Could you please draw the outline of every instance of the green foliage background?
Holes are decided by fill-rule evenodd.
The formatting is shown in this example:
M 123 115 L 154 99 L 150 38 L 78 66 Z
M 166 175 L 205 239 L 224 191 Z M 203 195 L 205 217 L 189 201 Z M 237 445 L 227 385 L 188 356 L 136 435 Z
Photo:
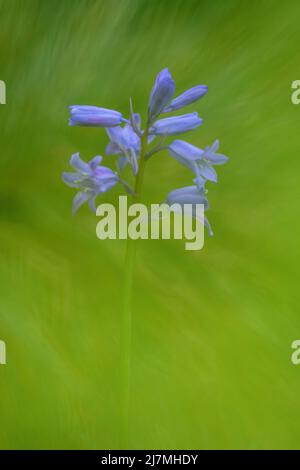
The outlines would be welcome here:
M 73 192 L 62 184 L 60 174 L 68 168 L 69 155 L 79 150 L 85 159 L 104 152 L 106 137 L 104 130 L 67 127 L 67 104 L 93 104 L 119 109 L 127 115 L 129 95 L 133 97 L 136 110 L 146 110 L 148 97 L 157 72 L 167 65 L 176 80 L 177 94 L 198 83 L 209 84 L 209 94 L 195 106 L 204 120 L 204 126 L 185 137 L 200 147 L 220 138 L 222 152 L 230 156 L 229 164 L 219 169 L 219 185 L 210 185 L 210 219 L 215 235 L 200 252 L 186 252 L 181 241 L 152 241 L 140 243 L 136 271 L 130 433 L 130 448 L 182 449 L 213 448 L 299 448 L 300 390 L 300 369 L 290 363 L 291 342 L 300 337 L 299 286 L 299 108 L 290 104 L 291 82 L 299 78 L 300 5 L 298 1 L 172 0 L 40 0 L 1 0 L 0 5 L 0 78 L 7 83 L 7 105 L 0 107 L 1 176 L 0 197 L 0 339 L 6 340 L 8 365 L 0 367 L 0 449 L 119 448 L 119 378 L 120 301 L 125 241 L 98 241 L 95 235 L 96 217 L 84 206 L 74 219 L 69 211 Z M 148 162 L 144 193 L 145 202 L 160 202 L 171 189 L 190 183 L 190 173 L 164 153 Z M 118 190 L 113 190 L 104 200 L 117 201 Z M 113 164 L 113 157 L 106 157 L 106 164 Z

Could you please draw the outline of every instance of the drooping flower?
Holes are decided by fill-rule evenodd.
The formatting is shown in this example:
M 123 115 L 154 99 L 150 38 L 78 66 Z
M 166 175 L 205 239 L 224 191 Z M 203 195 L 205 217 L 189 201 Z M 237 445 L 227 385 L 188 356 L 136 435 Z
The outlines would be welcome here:
M 128 161 L 131 164 L 134 175 L 136 175 L 138 170 L 138 162 L 137 162 L 140 151 L 140 139 L 136 133 L 135 133 L 130 124 L 126 124 L 124 127 L 120 127 L 108 128 L 106 130 L 108 135 L 110 139 L 110 142 L 106 148 L 106 154 L 109 155 L 115 154 L 120 156 L 119 162 L 119 166 L 120 170 Z
M 201 223 L 205 225 L 208 229 L 211 236 L 213 235 L 212 229 L 206 216 L 199 218 L 199 214 L 196 210 L 196 205 L 201 203 L 204 207 L 204 210 L 208 209 L 209 206 L 208 201 L 205 195 L 205 190 L 204 185 L 200 189 L 196 186 L 190 186 L 177 189 L 170 192 L 167 197 L 167 202 L 170 206 L 178 204 L 181 208 L 182 212 L 186 215 L 198 218 Z M 188 211 L 186 204 L 192 205 L 192 208 Z
M 208 146 L 203 150 L 189 143 L 182 140 L 175 140 L 168 146 L 170 155 L 185 166 L 191 169 L 195 173 L 196 177 L 195 182 L 199 188 L 203 184 L 203 180 L 208 180 L 213 182 L 217 182 L 217 175 L 212 165 L 220 165 L 226 163 L 229 159 L 224 155 L 216 153 L 219 147 L 219 142 L 217 139 L 211 147 Z
M 78 126 L 101 127 L 112 127 L 120 125 L 125 120 L 120 112 L 113 110 L 98 107 L 94 106 L 69 106 L 71 116 L 69 121 L 69 125 L 73 126 L 78 125 Z
M 95 212 L 95 199 L 98 195 L 107 191 L 113 187 L 119 180 L 119 178 L 110 168 L 100 165 L 102 158 L 100 155 L 95 157 L 87 163 L 80 158 L 79 153 L 71 155 L 70 164 L 77 172 L 63 172 L 62 177 L 63 181 L 69 186 L 80 190 L 73 199 L 73 213 L 75 213 L 84 202 L 89 201 L 90 208 Z
M 203 119 L 199 118 L 199 117 L 197 112 L 191 113 L 179 116 L 162 119 L 156 121 L 150 129 L 148 134 L 163 135 L 176 135 L 187 132 L 194 129 L 198 127 L 202 124 L 202 120 Z
M 174 94 L 175 88 L 175 84 L 173 79 L 167 68 L 165 68 L 157 75 L 155 83 L 150 96 L 148 114 L 148 120 L 150 125 L 162 111 L 166 105 L 170 102 Z
M 205 85 L 198 85 L 188 90 L 177 97 L 173 100 L 172 101 L 169 106 L 168 106 L 163 109 L 163 113 L 168 113 L 174 111 L 175 111 L 196 101 L 201 98 L 207 93 L 208 89 L 209 88 Z
M 173 203 L 188 204 L 203 204 L 208 209 L 208 201 L 205 192 L 204 187 L 200 190 L 195 186 L 186 186 L 188 187 L 183 187 L 172 191 L 168 194 L 167 199 L 168 203 L 173 204 Z
M 128 123 L 123 127 L 118 126 L 113 128 L 107 128 L 106 130 L 109 137 L 110 141 L 106 148 L 106 155 L 119 155 L 118 166 L 119 170 L 122 170 L 126 164 L 126 163 L 130 163 L 132 167 L 134 175 L 136 175 L 138 168 L 138 161 L 140 153 L 141 142 L 139 137 L 132 127 L 131 123 Z M 135 121 L 135 126 L 140 126 L 140 116 L 134 113 L 133 118 Z M 152 141 L 155 136 L 148 136 L 148 144 Z

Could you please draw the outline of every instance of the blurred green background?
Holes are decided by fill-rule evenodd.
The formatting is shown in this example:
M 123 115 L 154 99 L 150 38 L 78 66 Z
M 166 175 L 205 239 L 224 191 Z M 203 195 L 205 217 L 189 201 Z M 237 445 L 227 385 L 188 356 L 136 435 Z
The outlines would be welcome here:
M 0 202 L 0 337 L 7 345 L 7 366 L 0 366 L 0 449 L 90 449 L 119 447 L 119 366 L 120 302 L 125 241 L 100 241 L 95 237 L 96 217 L 84 206 L 73 219 L 71 215 L 71 202 L 74 192 L 61 183 L 61 172 L 69 169 L 68 160 L 78 149 L 86 160 L 104 151 L 107 140 L 104 129 L 68 128 L 67 104 L 92 104 L 114 108 L 128 115 L 128 98 L 132 95 L 136 109 L 145 113 L 149 94 L 157 72 L 168 66 L 176 82 L 177 94 L 200 82 L 209 85 L 209 94 L 192 108 L 204 118 L 204 126 L 185 137 L 200 147 L 220 138 L 222 152 L 231 157 L 228 165 L 219 168 L 219 184 L 208 188 L 211 207 L 209 218 L 215 233 L 200 252 L 186 252 L 182 241 L 146 241 L 139 244 L 135 283 L 129 448 L 200 449 L 216 448 L 272 449 L 299 447 L 300 415 L 300 367 L 291 365 L 291 342 L 300 337 L 299 242 L 299 137 L 300 107 L 291 105 L 291 82 L 300 78 L 299 41 L 300 2 L 296 1 L 167 0 L 59 0 L 1 0 L 0 5 L 0 78 L 7 84 L 7 104 L 0 107 L 1 175 Z M 145 202 L 160 202 L 170 190 L 190 183 L 190 173 L 164 153 L 148 163 L 144 189 Z M 117 187 L 104 197 L 107 202 L 117 201 Z M 114 157 L 106 157 L 105 163 L 113 167 Z

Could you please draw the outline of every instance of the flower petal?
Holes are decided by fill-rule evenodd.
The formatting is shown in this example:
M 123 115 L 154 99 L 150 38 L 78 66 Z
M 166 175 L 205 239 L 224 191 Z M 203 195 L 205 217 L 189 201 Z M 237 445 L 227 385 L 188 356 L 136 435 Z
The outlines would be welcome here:
M 217 139 L 212 145 L 211 147 L 206 147 L 204 151 L 205 157 L 207 159 L 213 164 L 216 165 L 221 165 L 227 162 L 228 161 L 228 157 L 222 154 L 220 154 L 216 153 L 219 147 L 219 142 Z
M 138 172 L 138 166 L 137 157 L 134 148 L 131 148 L 131 157 L 130 161 L 132 168 L 134 176 L 136 176 Z
M 203 190 L 201 191 L 195 186 L 190 186 L 177 189 L 170 192 L 167 197 L 167 202 L 171 205 L 175 203 L 184 204 L 204 204 L 205 207 L 208 207 L 208 201 L 205 195 Z
M 123 130 L 121 126 L 117 126 L 115 127 L 107 128 L 106 131 L 111 141 L 112 142 L 118 144 L 122 139 Z
M 202 124 L 202 119 L 198 117 L 198 113 L 192 113 L 179 116 L 167 118 L 156 121 L 149 131 L 150 134 L 163 135 L 175 135 L 190 131 L 196 128 Z
M 184 160 L 191 162 L 202 158 L 204 151 L 201 149 L 185 141 L 181 140 L 174 140 L 169 146 L 168 148 L 170 153 L 173 157 L 181 162 Z
M 117 165 L 119 171 L 122 171 L 128 162 L 128 161 L 127 157 L 122 155 L 123 156 L 120 156 L 118 160 Z
M 85 191 L 79 191 L 75 196 L 73 200 L 72 211 L 73 214 L 77 213 L 76 212 L 82 204 L 88 200 L 89 196 L 89 194 Z
M 209 235 L 212 236 L 214 235 L 210 224 L 206 216 L 204 218 L 204 224 L 207 228 L 209 232 Z
M 206 182 L 205 178 L 204 178 L 199 174 L 197 174 L 197 177 L 193 180 L 197 187 L 199 191 L 202 191 L 204 188 Z
M 91 170 L 89 164 L 85 162 L 80 158 L 79 153 L 74 153 L 76 154 L 73 154 L 70 160 L 70 165 L 74 167 L 74 168 L 82 173 L 86 174 L 90 174 L 91 172 Z
M 106 192 L 114 186 L 117 182 L 117 180 L 115 179 L 107 179 L 107 181 L 103 182 L 102 183 L 100 187 L 99 193 L 102 193 Z
M 163 110 L 164 113 L 169 112 L 171 112 L 177 110 L 194 102 L 201 98 L 207 93 L 208 89 L 209 88 L 205 85 L 198 85 L 188 90 L 177 97 L 170 103 L 170 105 Z
M 102 160 L 102 156 L 95 156 L 94 158 L 90 160 L 89 165 L 91 170 L 95 170 L 99 164 L 100 164 Z
M 229 159 L 228 157 L 222 154 L 218 154 L 216 153 L 214 154 L 213 154 L 208 157 L 207 157 L 212 164 L 215 165 L 221 165 L 227 163 L 227 162 Z
M 62 179 L 64 182 L 66 184 L 71 187 L 78 188 L 80 185 L 80 180 L 81 176 L 79 173 L 75 173 L 63 172 L 62 175 Z
M 154 119 L 161 113 L 163 109 L 169 102 L 172 98 L 174 94 L 175 88 L 175 84 L 169 71 L 166 67 L 157 75 L 155 83 L 150 96 L 148 115 L 148 120 L 150 124 Z
M 124 121 L 121 113 L 117 111 L 99 107 L 93 106 L 69 106 L 71 117 L 69 123 L 72 126 L 76 125 L 83 126 L 108 127 L 121 125 L 120 124 Z
M 109 168 L 105 166 L 99 166 L 95 169 L 94 174 L 94 178 L 96 178 L 96 180 L 100 182 L 104 180 L 111 179 L 119 180 L 118 179 L 118 177 L 114 171 Z
M 107 154 L 105 155 L 118 155 L 122 153 L 122 152 L 119 146 L 114 142 L 110 142 L 106 147 L 105 153 Z
M 88 204 L 89 204 L 90 209 L 94 212 L 96 212 L 95 200 L 97 196 L 98 195 L 93 195 L 89 200 Z
M 205 162 L 198 164 L 200 171 L 200 175 L 206 179 L 215 183 L 217 183 L 217 174 L 213 167 L 207 163 L 203 163 Z
M 140 130 L 141 126 L 141 117 L 139 113 L 133 113 L 133 119 L 136 127 Z
M 132 128 L 133 129 L 135 133 L 139 134 L 141 127 L 141 119 L 140 114 L 136 113 L 134 113 L 133 108 L 132 100 L 130 97 L 130 121 Z

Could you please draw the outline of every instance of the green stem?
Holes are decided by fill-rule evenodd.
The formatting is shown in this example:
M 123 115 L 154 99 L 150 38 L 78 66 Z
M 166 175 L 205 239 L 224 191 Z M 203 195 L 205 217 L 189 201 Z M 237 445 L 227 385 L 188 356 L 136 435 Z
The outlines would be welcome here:
M 123 299 L 121 327 L 121 366 L 122 394 L 121 399 L 122 403 L 121 428 L 121 448 L 127 449 L 129 440 L 130 387 L 131 377 L 131 351 L 132 329 L 132 308 L 133 286 L 134 272 L 136 253 L 137 240 L 133 240 L 128 237 L 127 239 L 125 261 L 125 271 L 123 289 Z M 147 149 L 148 137 L 148 130 L 147 128 L 141 138 L 141 149 L 138 173 L 136 179 L 134 201 L 139 202 L 140 200 L 145 168 L 145 157 Z
M 165 140 L 166 140 L 166 136 L 162 136 L 158 144 L 151 150 L 149 152 L 145 154 L 145 159 L 146 161 L 153 155 L 158 152 L 162 150 L 164 150 L 168 148 L 168 146 L 164 146 Z
M 139 202 L 141 196 L 141 192 L 143 181 L 144 176 L 145 162 L 146 164 L 145 156 L 147 152 L 148 138 L 148 130 L 147 128 L 141 138 L 141 151 L 140 156 L 139 169 L 136 180 L 135 188 L 136 198 L 137 202 Z

